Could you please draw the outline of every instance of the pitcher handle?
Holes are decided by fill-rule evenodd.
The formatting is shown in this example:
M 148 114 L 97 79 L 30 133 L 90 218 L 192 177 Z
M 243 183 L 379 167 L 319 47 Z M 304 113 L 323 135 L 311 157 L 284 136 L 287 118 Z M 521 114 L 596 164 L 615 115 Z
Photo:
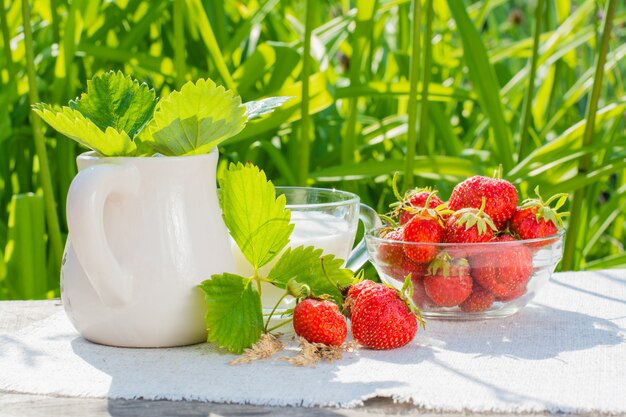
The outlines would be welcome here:
M 113 194 L 130 195 L 135 194 L 139 187 L 140 178 L 137 168 L 131 165 L 102 164 L 93 166 L 79 172 L 72 182 L 68 192 L 67 205 L 67 219 L 70 239 L 75 253 L 85 273 L 94 289 L 103 303 L 109 306 L 122 306 L 128 303 L 132 298 L 132 276 L 120 264 L 113 253 L 107 240 L 104 224 L 104 208 L 108 197 Z
M 346 263 L 346 268 L 356 271 L 362 267 L 368 259 L 366 247 L 364 238 L 363 238 L 351 252 Z M 359 217 L 364 226 L 364 233 L 373 228 L 383 226 L 380 218 L 374 209 L 364 204 L 360 204 Z

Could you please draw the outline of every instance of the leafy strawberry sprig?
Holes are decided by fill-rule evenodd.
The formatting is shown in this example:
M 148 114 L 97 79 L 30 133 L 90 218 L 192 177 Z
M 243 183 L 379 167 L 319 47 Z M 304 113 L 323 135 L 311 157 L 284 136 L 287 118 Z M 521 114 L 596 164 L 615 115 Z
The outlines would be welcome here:
M 208 153 L 222 142 L 242 131 L 248 121 L 269 113 L 291 97 L 273 97 L 242 104 L 240 97 L 209 80 L 200 79 L 194 83 L 189 81 L 178 91 L 174 91 L 166 97 L 158 99 L 154 90 L 122 73 L 113 71 L 96 76 L 87 82 L 87 91 L 64 107 L 40 103 L 34 104 L 33 109 L 43 120 L 60 133 L 103 156 L 151 156 L 155 154 L 178 156 Z
M 561 193 L 553 195 L 545 202 L 539 192 L 539 185 L 534 190 L 534 191 L 538 198 L 530 198 L 523 201 L 520 207 L 521 210 L 531 208 L 535 208 L 536 212 L 535 216 L 537 221 L 544 220 L 548 222 L 552 222 L 556 227 L 563 227 L 563 218 L 570 215 L 569 211 L 560 213 L 557 211 L 564 206 L 568 199 L 569 195 L 565 193 Z M 554 207 L 550 206 L 556 201 Z
M 498 231 L 493 221 L 488 215 L 484 215 L 484 212 L 486 204 L 486 198 L 483 196 L 480 208 L 478 210 L 471 208 L 465 208 L 458 211 L 459 215 L 457 222 L 460 226 L 465 226 L 466 231 L 475 226 L 476 226 L 479 234 L 485 234 L 489 228 L 493 231 Z
M 339 289 L 352 282 L 352 271 L 342 268 L 344 261 L 331 255 L 322 255 L 322 249 L 303 246 L 285 249 L 294 226 L 290 223 L 291 215 L 283 195 L 277 197 L 272 183 L 258 167 L 251 164 L 230 164 L 221 180 L 221 204 L 225 223 L 232 237 L 248 262 L 252 265 L 254 273 L 249 277 L 228 273 L 215 275 L 199 284 L 205 295 L 207 310 L 205 320 L 208 332 L 208 341 L 239 354 L 258 341 L 262 334 L 269 331 L 268 326 L 271 315 L 264 324 L 261 302 L 261 282 L 268 282 L 292 294 L 294 283 L 306 283 L 307 294 L 326 295 L 340 307 L 343 299 Z M 278 257 L 277 261 L 266 276 L 262 276 L 260 269 Z
M 136 138 L 151 118 L 157 102 L 155 91 L 149 88 L 145 83 L 141 84 L 120 72 L 110 72 L 93 78 L 87 82 L 87 92 L 63 107 L 40 103 L 34 104 L 33 109 L 43 120 L 60 133 L 95 151 L 104 156 L 129 156 L 137 154 L 138 148 Z

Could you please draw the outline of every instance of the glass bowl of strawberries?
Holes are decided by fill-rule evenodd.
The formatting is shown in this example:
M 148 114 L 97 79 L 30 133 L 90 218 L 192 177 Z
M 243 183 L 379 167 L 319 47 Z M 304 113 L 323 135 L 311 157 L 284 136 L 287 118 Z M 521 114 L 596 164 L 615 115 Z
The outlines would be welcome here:
M 401 196 L 396 192 L 398 199 L 388 217 L 388 225 L 368 231 L 365 237 L 369 259 L 378 272 L 382 281 L 400 289 L 410 274 L 412 285 L 412 299 L 424 317 L 459 320 L 483 319 L 510 316 L 525 306 L 549 279 L 562 257 L 564 231 L 561 218 L 568 214 L 557 212 L 567 201 L 568 195 L 558 194 L 544 201 L 541 197 L 526 200 L 518 207 L 518 192 L 512 184 L 499 178 L 475 176 L 460 183 L 455 187 L 448 202 L 443 202 L 431 189 L 414 189 Z

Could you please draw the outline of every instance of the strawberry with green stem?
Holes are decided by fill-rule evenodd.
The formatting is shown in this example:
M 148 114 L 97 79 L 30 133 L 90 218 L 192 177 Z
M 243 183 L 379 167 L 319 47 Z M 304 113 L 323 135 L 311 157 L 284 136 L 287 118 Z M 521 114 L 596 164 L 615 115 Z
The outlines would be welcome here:
M 496 238 L 493 242 L 500 242 L 487 252 L 477 252 L 470 257 L 471 272 L 473 277 L 482 287 L 491 292 L 497 297 L 506 299 L 513 294 L 520 291 L 520 288 L 525 288 L 533 273 L 532 254 L 525 244 L 508 235 L 503 235 Z
M 340 346 L 345 340 L 347 333 L 347 326 L 345 318 L 341 313 L 336 303 L 326 299 L 306 298 L 298 303 L 295 308 L 293 314 L 293 325 L 296 334 L 311 343 L 320 343 L 331 346 Z
M 347 326 L 345 317 L 341 312 L 337 304 L 332 301 L 329 295 L 323 295 L 319 297 L 312 295 L 308 286 L 289 280 L 287 287 L 287 293 L 299 299 L 298 303 L 294 309 L 293 314 L 293 326 L 296 334 L 311 343 L 320 343 L 331 346 L 340 346 L 345 340 L 347 333 Z M 322 272 L 326 278 L 332 285 L 336 285 L 329 276 L 324 263 L 324 258 L 320 258 Z M 361 272 L 355 279 L 362 279 Z
M 444 231 L 444 223 L 442 217 L 443 214 L 448 213 L 441 206 L 436 208 L 428 208 L 428 205 L 433 195 L 432 192 L 427 199 L 424 207 L 416 210 L 416 212 L 409 222 L 404 225 L 403 229 L 403 242 L 413 242 L 403 245 L 405 255 L 413 261 L 420 263 L 428 263 L 434 258 L 437 252 L 437 247 L 426 243 L 441 243 Z
M 493 178 L 482 176 L 473 176 L 456 185 L 448 202 L 448 208 L 455 211 L 465 208 L 480 208 L 482 204 L 482 199 L 485 198 L 487 202 L 484 210 L 490 217 L 498 230 L 502 230 L 506 227 L 507 221 L 514 215 L 518 201 L 518 194 L 515 186 L 508 181 L 502 179 L 502 167 L 500 166 L 496 171 Z
M 424 328 L 424 324 L 421 314 L 411 301 L 412 289 L 411 280 L 409 275 L 400 291 L 383 284 L 377 284 L 365 286 L 356 299 L 352 309 L 351 324 L 352 333 L 355 340 L 365 347 L 378 350 L 394 349 L 405 345 L 413 339 L 418 329 L 418 321 Z
M 404 257 L 403 245 L 400 243 L 403 238 L 403 233 L 402 229 L 391 229 L 381 234 L 382 239 L 393 241 L 394 242 L 382 242 L 378 245 L 377 256 L 379 263 L 391 267 L 398 265 L 401 263 Z
M 510 230 L 524 240 L 539 238 L 555 235 L 563 224 L 562 218 L 570 214 L 568 212 L 560 213 L 558 211 L 567 201 L 568 195 L 564 193 L 556 194 L 544 202 L 539 193 L 538 185 L 534 190 L 538 198 L 525 200 L 516 210 L 510 221 Z M 554 208 L 549 205 L 556 201 Z
M 372 281 L 367 279 L 363 279 L 350 286 L 347 292 L 343 306 L 344 310 L 344 315 L 349 318 L 351 317 L 351 311 L 357 298 L 365 288 L 375 285 L 377 284 Z
M 392 184 L 393 192 L 397 199 L 398 200 L 389 207 L 393 208 L 391 215 L 392 218 L 398 218 L 398 222 L 400 226 L 405 225 L 416 213 L 420 208 L 435 208 L 443 205 L 445 203 L 436 195 L 437 191 L 433 190 L 429 187 L 417 188 L 407 191 L 404 196 L 400 195 L 397 186 L 397 182 L 398 174 L 396 173 L 393 178 Z
M 474 208 L 464 208 L 457 211 L 451 215 L 446 224 L 446 227 L 443 233 L 443 241 L 449 243 L 475 243 L 488 242 L 494 237 L 494 233 L 497 232 L 497 228 L 491 218 L 485 211 L 487 203 L 486 198 L 483 196 L 481 204 L 478 209 Z
M 378 246 L 376 256 L 378 265 L 386 275 L 393 279 L 403 282 L 406 276 L 411 273 L 414 278 L 421 277 L 425 274 L 428 264 L 414 261 L 405 255 L 404 248 L 405 244 L 402 242 L 403 236 L 403 232 L 402 228 L 391 228 L 381 231 L 380 236 L 387 241 L 381 241 Z
M 424 284 L 425 292 L 432 301 L 439 306 L 444 307 L 450 307 L 457 306 L 468 298 L 472 291 L 472 279 L 470 275 L 470 267 L 467 259 L 459 257 L 454 258 L 445 251 L 441 251 L 429 266 L 429 273 L 424 279 Z

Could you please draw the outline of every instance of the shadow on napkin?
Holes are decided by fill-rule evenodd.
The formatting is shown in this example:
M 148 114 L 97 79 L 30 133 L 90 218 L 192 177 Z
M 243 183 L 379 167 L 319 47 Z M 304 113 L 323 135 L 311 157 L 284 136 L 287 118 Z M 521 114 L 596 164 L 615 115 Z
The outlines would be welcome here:
M 463 331 L 459 331 L 459 323 L 449 322 L 429 322 L 428 343 L 449 350 L 481 356 L 504 356 L 514 358 L 532 360 L 540 360 L 558 357 L 561 353 L 591 349 L 600 346 L 619 345 L 624 340 L 620 327 L 608 320 L 576 312 L 563 310 L 533 303 L 514 316 L 503 319 L 471 323 L 463 322 Z
M 581 288 L 558 279 L 551 279 L 556 285 L 576 291 L 583 293 L 585 295 L 589 295 L 600 299 L 618 303 L 626 305 L 626 300 L 622 297 L 616 296 L 618 297 L 612 296 L 595 291 Z M 602 274 L 604 273 L 598 271 L 597 276 L 611 281 L 616 284 L 624 286 L 626 285 L 626 281 L 613 277 L 607 274 Z

